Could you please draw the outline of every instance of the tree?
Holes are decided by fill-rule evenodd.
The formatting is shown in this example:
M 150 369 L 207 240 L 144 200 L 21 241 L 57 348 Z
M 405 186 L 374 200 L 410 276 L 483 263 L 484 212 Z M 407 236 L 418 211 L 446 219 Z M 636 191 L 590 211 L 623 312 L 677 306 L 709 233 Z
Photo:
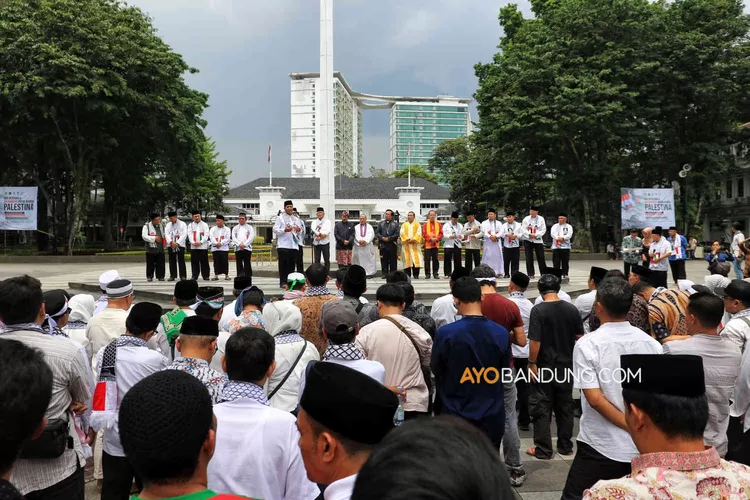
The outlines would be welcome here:
M 412 165 L 411 167 L 398 170 L 394 171 L 391 176 L 394 178 L 408 179 L 410 175 L 412 178 L 419 178 L 427 180 L 434 183 L 438 183 L 438 177 L 427 169 L 427 168 L 421 165 Z
M 184 82 L 184 73 L 193 70 L 157 36 L 149 18 L 138 9 L 116 0 L 8 0 L 0 5 L 0 160 L 17 172 L 17 176 L 35 180 L 47 205 L 52 206 L 54 235 L 65 235 L 61 242 L 71 252 L 89 203 L 94 179 L 105 189 L 105 235 L 111 240 L 112 215 L 140 204 L 152 181 L 185 175 L 199 175 L 206 170 L 196 158 L 205 144 L 202 113 L 207 105 L 207 95 L 190 89 Z

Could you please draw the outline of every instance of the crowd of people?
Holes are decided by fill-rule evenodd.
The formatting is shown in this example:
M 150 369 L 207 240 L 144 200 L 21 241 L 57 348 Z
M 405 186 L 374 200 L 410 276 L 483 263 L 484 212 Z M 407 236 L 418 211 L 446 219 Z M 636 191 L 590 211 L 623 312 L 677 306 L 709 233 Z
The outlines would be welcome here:
M 364 297 L 370 272 L 358 263 L 340 267 L 333 277 L 324 263 L 312 263 L 303 274 L 288 272 L 283 295 L 268 296 L 245 275 L 233 278 L 234 301 L 225 300 L 223 288 L 185 279 L 175 283 L 172 309 L 134 300 L 133 284 L 113 269 L 100 275 L 101 297 L 43 289 L 38 279 L 22 275 L 0 283 L 0 499 L 83 500 L 85 461 L 92 460 L 102 499 L 181 499 L 236 498 L 333 500 L 382 498 L 507 499 L 527 478 L 521 453 L 546 461 L 557 454 L 574 456 L 561 498 L 729 498 L 750 488 L 750 420 L 744 418 L 750 406 L 750 362 L 743 355 L 750 337 L 750 282 L 728 279 L 728 259 L 717 263 L 702 285 L 679 278 L 676 289 L 666 287 L 668 257 L 676 250 L 657 226 L 631 248 L 648 248 L 648 265 L 633 262 L 626 271 L 591 267 L 588 283 L 590 291 L 573 299 L 561 289 L 564 268 L 541 267 L 535 303 L 526 296 L 532 277 L 516 270 L 510 277 L 507 297 L 498 292 L 499 271 L 487 263 L 451 267 L 450 293 L 436 299 L 429 310 L 417 300 L 411 282 L 416 274 L 393 269 L 371 303 Z M 421 235 L 436 244 L 443 229 L 435 225 L 420 233 L 417 225 L 400 231 L 403 245 Z M 468 232 L 503 242 L 509 237 L 488 217 L 489 227 Z M 533 446 L 522 451 L 519 430 L 533 430 Z M 563 242 L 570 232 L 562 218 L 551 232 Z M 550 431 L 553 414 L 557 429 L 556 447 Z M 574 419 L 580 417 L 578 436 L 574 436 Z M 581 391 L 579 410 L 573 391 Z M 321 222 L 321 237 L 331 229 Z

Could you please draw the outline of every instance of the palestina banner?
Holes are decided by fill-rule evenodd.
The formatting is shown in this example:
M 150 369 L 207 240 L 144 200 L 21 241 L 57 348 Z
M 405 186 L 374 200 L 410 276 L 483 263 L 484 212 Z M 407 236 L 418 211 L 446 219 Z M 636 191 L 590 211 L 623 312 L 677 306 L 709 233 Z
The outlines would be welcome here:
M 0 224 L 0 230 L 37 230 L 37 201 L 38 187 L 0 187 Z
M 659 226 L 666 228 L 675 225 L 674 192 L 672 188 L 666 189 L 621 188 L 621 225 L 623 229 L 641 229 L 645 227 L 654 227 Z

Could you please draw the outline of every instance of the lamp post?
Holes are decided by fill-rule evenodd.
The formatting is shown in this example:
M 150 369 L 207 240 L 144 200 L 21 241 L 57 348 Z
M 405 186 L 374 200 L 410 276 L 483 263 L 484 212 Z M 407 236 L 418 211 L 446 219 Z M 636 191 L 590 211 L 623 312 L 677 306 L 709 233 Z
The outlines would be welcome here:
M 690 164 L 684 164 L 682 169 L 677 175 L 685 180 L 684 193 L 682 208 L 682 212 L 684 225 L 684 230 L 683 234 L 687 236 L 688 232 L 689 226 L 687 215 L 688 193 L 688 173 L 692 168 Z

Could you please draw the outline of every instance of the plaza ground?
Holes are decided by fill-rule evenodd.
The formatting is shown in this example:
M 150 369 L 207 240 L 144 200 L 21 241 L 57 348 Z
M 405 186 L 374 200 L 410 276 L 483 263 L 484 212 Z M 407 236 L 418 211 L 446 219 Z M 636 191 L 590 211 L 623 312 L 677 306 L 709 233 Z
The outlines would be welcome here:
M 81 283 L 98 288 L 97 281 L 99 274 L 108 269 L 117 269 L 123 277 L 133 281 L 137 300 L 145 300 L 152 294 L 156 297 L 170 297 L 175 283 L 165 282 L 146 283 L 144 263 L 103 263 L 75 264 L 53 263 L 26 264 L 6 263 L 0 264 L 0 280 L 9 277 L 25 273 L 31 274 L 41 280 L 45 289 L 68 288 L 68 283 Z M 566 457 L 556 454 L 550 461 L 541 461 L 525 455 L 525 450 L 533 445 L 532 432 L 521 431 L 521 454 L 528 476 L 526 483 L 515 490 L 516 498 L 527 500 L 559 500 L 573 456 Z M 589 270 L 592 265 L 608 268 L 623 269 L 622 261 L 584 260 L 573 260 L 571 264 L 569 281 L 562 288 L 573 295 L 587 291 L 587 282 Z M 417 296 L 423 297 L 425 303 L 429 305 L 435 297 L 449 292 L 448 280 L 427 280 L 421 279 L 413 282 Z M 707 273 L 705 261 L 695 261 L 687 262 L 687 278 L 701 285 Z M 274 295 L 279 291 L 277 279 L 268 276 L 255 278 L 254 283 L 262 288 L 269 295 Z M 86 500 L 99 499 L 95 481 L 88 476 Z M 381 279 L 368 280 L 368 296 L 372 301 L 376 288 L 385 281 Z M 264 274 L 270 274 L 276 269 L 275 265 L 266 263 L 254 266 L 258 271 L 265 270 Z M 232 281 L 209 282 L 223 285 L 227 291 L 227 298 L 231 297 Z M 532 298 L 537 295 L 533 282 L 527 295 Z M 509 280 L 499 280 L 501 292 Z M 156 300 L 166 306 L 166 300 Z M 576 419 L 575 436 L 577 432 L 578 419 Z M 552 428 L 555 437 L 555 426 L 553 421 Z M 522 272 L 525 266 L 521 261 Z M 334 287 L 333 283 L 329 283 L 330 288 Z

